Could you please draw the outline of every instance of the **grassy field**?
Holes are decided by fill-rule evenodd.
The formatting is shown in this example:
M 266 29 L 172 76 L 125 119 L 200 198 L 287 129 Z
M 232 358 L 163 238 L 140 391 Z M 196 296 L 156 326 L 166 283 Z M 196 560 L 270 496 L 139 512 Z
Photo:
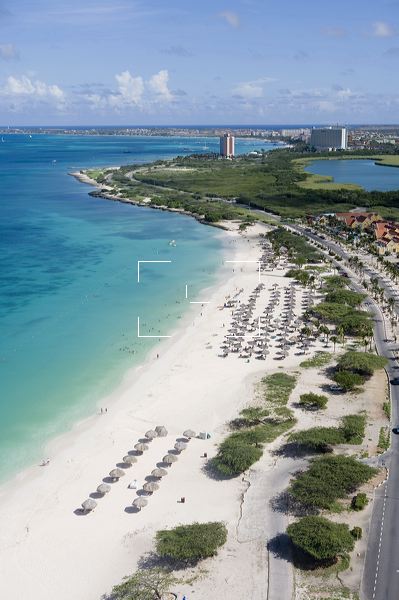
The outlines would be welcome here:
M 201 164 L 196 167 L 188 168 L 178 166 L 172 169 L 168 166 L 162 166 L 154 168 L 144 168 L 134 173 L 135 178 L 143 183 L 154 184 L 163 187 L 182 190 L 196 194 L 230 199 L 242 195 L 249 195 L 257 193 L 261 189 L 268 189 L 274 186 L 276 179 L 273 175 L 261 169 L 257 165 L 245 164 L 245 174 L 243 170 L 243 164 L 218 160 Z

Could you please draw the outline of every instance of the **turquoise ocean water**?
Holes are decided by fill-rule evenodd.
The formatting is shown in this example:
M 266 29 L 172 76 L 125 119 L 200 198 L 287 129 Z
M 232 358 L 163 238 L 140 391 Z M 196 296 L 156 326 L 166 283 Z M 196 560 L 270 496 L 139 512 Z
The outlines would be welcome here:
M 68 172 L 89 166 L 127 164 L 201 151 L 206 143 L 209 150 L 217 150 L 217 139 L 186 138 L 51 136 L 5 135 L 0 143 L 0 416 L 0 481 L 42 458 L 43 446 L 52 436 L 67 430 L 76 421 L 92 413 L 98 401 L 118 385 L 127 369 L 141 361 L 156 340 L 137 339 L 137 315 L 141 319 L 142 334 L 168 335 L 188 308 L 184 295 L 186 282 L 190 285 L 191 297 L 198 296 L 202 289 L 212 284 L 222 259 L 222 243 L 217 230 L 202 225 L 189 217 L 88 197 L 90 188 L 68 176 Z M 270 147 L 262 142 L 249 140 L 236 143 L 238 152 Z M 137 260 L 171 260 L 172 264 L 142 265 L 141 284 L 137 284 Z M 172 239 L 176 240 L 176 248 L 167 244 Z
M 332 176 L 335 182 L 342 183 L 353 183 L 361 186 L 368 191 L 374 190 L 383 191 L 389 191 L 399 189 L 399 168 L 395 167 L 387 167 L 378 165 L 372 160 L 363 159 L 359 160 L 321 160 L 312 162 L 306 169 L 309 173 Z

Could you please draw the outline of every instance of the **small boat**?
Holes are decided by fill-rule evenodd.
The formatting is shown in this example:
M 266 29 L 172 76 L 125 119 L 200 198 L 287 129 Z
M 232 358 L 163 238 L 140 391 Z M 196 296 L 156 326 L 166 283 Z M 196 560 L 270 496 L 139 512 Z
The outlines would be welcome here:
M 177 245 L 175 240 L 170 240 L 168 243 L 169 246 L 177 247 L 175 246 Z

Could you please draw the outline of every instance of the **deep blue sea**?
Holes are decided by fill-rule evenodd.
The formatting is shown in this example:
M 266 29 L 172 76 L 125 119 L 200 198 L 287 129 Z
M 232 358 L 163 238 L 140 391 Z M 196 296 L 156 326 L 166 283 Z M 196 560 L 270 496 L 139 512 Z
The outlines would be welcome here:
M 202 225 L 189 217 L 93 198 L 88 195 L 90 188 L 69 176 L 68 172 L 87 167 L 145 162 L 178 155 L 218 149 L 218 140 L 199 138 L 108 137 L 21 135 L 4 135 L 0 145 L 0 416 L 0 479 L 4 479 L 24 467 L 41 459 L 45 443 L 56 434 L 66 431 L 75 421 L 92 414 L 101 398 L 117 386 L 127 369 L 139 362 L 158 340 L 137 339 L 137 317 L 140 317 L 142 334 L 168 335 L 189 306 L 184 298 L 186 282 L 189 286 L 192 299 L 204 288 L 212 284 L 222 259 L 222 242 L 217 230 Z M 256 140 L 237 140 L 237 152 L 272 147 Z M 172 260 L 170 264 L 142 265 L 141 284 L 137 283 L 137 260 Z M 167 243 L 176 239 L 176 247 Z
M 361 186 L 368 191 L 375 190 L 382 191 L 399 190 L 399 168 L 382 166 L 377 164 L 372 160 L 363 159 L 355 160 L 335 159 L 333 160 L 316 160 L 306 167 L 306 171 L 315 174 L 332 176 L 335 182 L 342 183 L 353 183 Z

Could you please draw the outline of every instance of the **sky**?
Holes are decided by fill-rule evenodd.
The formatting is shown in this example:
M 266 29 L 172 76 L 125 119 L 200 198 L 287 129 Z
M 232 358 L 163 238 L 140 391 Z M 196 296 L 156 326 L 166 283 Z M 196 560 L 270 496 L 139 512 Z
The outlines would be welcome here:
M 62 0 L 0 0 L 0 125 L 164 125 L 249 124 L 254 125 L 332 123 L 399 123 L 399 0 Z

